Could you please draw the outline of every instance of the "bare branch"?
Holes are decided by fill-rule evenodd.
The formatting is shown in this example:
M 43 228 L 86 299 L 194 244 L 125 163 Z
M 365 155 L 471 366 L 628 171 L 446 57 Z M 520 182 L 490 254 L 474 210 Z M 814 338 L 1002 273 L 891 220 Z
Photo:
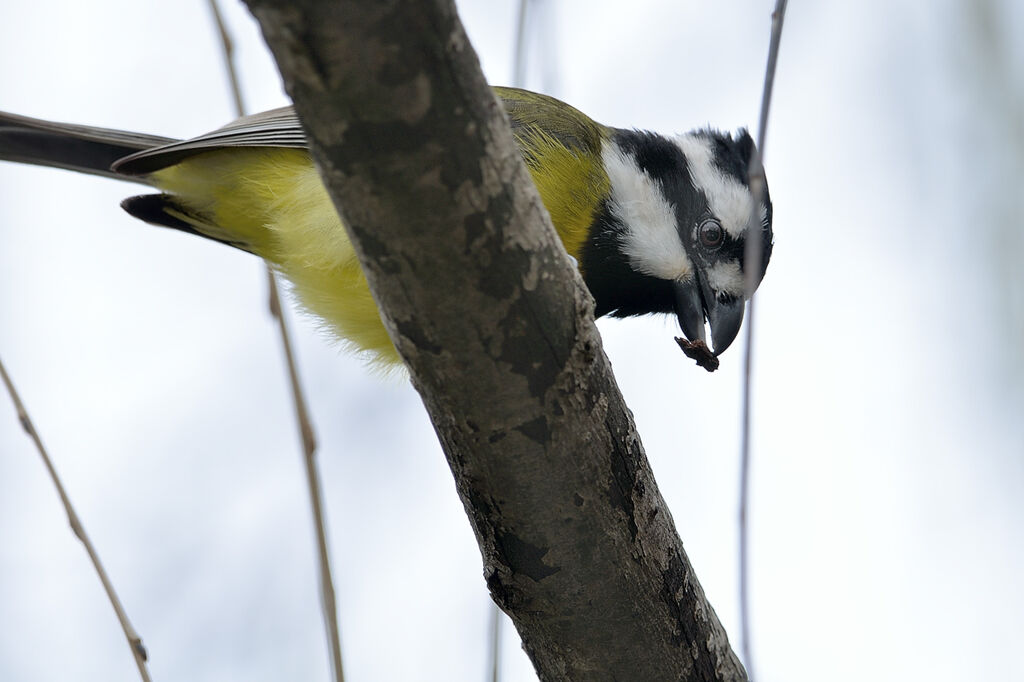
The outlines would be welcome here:
M 490 658 L 489 665 L 491 682 L 499 682 L 501 677 L 500 673 L 501 667 L 501 622 L 502 614 L 497 605 L 492 600 L 491 607 L 491 627 L 489 648 L 490 650 Z
M 762 243 L 761 239 L 748 239 L 746 245 L 747 280 L 746 285 L 749 299 L 746 323 L 746 342 L 743 373 L 740 482 L 739 536 L 739 564 L 741 631 L 743 658 L 751 679 L 755 679 L 750 630 L 749 585 L 749 526 L 747 521 L 750 483 L 750 440 L 751 384 L 755 313 L 754 291 L 757 285 L 757 275 L 761 273 Z M 763 163 L 768 116 L 787 0 L 778 0 L 772 16 L 772 28 L 760 114 L 757 144 L 748 167 L 748 182 L 753 198 L 750 225 L 760 225 L 760 208 L 764 199 L 766 184 Z
M 247 112 L 234 60 L 234 44 L 223 18 L 217 0 L 207 0 L 217 30 L 223 58 L 237 115 L 242 117 Z
M 526 71 L 527 62 L 526 61 L 527 19 L 530 0 L 520 0 L 517 12 L 517 17 L 513 61 L 514 69 L 512 86 L 519 88 L 525 87 Z
M 83 544 L 120 623 L 143 681 L 150 682 L 150 677 L 146 663 L 148 656 L 141 638 L 129 621 L 125 611 L 91 541 L 88 536 L 81 521 L 70 500 L 52 461 L 17 391 L 1 360 L 0 362 L 0 376 L 15 407 L 20 423 L 35 445 L 57 490 L 74 534 Z
M 273 52 L 306 131 L 323 178 L 342 215 L 386 325 L 434 424 L 482 551 L 486 579 L 495 600 L 511 616 L 541 679 L 746 680 L 745 674 L 691 568 L 611 371 L 592 317 L 592 300 L 555 234 L 512 139 L 507 120 L 487 85 L 451 1 L 348 3 L 308 0 L 247 0 Z
M 293 399 L 303 447 L 303 458 L 313 517 L 313 524 L 316 537 L 319 569 L 321 602 L 333 675 L 336 682 L 344 682 L 344 676 L 335 591 L 333 582 L 326 528 L 326 518 L 323 507 L 322 486 L 316 456 L 316 442 L 296 364 L 286 320 L 282 311 L 275 274 L 268 268 L 268 276 L 270 307 L 277 321 L 290 382 Z
M 317 546 L 322 615 L 324 619 L 332 673 L 336 682 L 344 682 L 340 635 L 324 513 L 322 487 L 316 459 L 316 440 L 293 350 L 289 331 L 280 300 L 279 290 L 274 272 L 267 265 L 268 297 L 268 309 L 277 322 L 303 449 L 303 459 L 309 493 Z M 243 116 L 246 112 L 239 79 L 233 58 L 233 42 L 225 24 L 216 0 L 209 0 L 209 4 L 220 38 L 226 68 L 238 116 Z

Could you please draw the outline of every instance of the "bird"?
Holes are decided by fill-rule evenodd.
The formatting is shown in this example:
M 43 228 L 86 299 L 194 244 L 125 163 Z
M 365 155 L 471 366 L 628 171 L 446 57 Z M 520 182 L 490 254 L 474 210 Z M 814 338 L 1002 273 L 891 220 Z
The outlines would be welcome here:
M 557 233 L 594 299 L 594 316 L 626 317 L 674 313 L 685 339 L 706 345 L 708 323 L 715 361 L 731 345 L 743 323 L 748 269 L 756 286 L 762 281 L 773 249 L 772 206 L 766 183 L 757 211 L 746 173 L 756 147 L 746 128 L 733 135 L 708 127 L 673 135 L 603 125 L 555 97 L 518 88 L 493 87 L 493 93 L 506 112 L 516 144 Z M 239 118 L 214 131 L 186 140 L 36 119 L 0 112 L 0 160 L 56 167 L 144 184 L 159 192 L 129 197 L 120 204 L 129 214 L 144 221 L 221 242 L 259 256 L 289 280 L 300 305 L 319 318 L 346 345 L 383 369 L 402 363 L 384 327 L 349 239 L 311 158 L 302 125 L 293 108 L 285 107 Z M 747 240 L 761 241 L 760 263 L 746 263 Z

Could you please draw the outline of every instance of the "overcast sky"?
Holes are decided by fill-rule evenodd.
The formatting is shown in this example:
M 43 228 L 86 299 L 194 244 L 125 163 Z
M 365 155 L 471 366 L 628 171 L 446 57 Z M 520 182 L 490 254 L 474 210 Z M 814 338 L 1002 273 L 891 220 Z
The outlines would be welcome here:
M 754 644 L 761 681 L 1024 679 L 1024 587 L 1024 266 L 1024 11 L 1015 0 L 868 2 L 790 3 L 765 162 L 775 210 L 776 250 L 758 297 L 752 504 Z M 0 162 L 0 348 L 150 656 L 155 680 L 328 680 L 310 529 L 297 437 L 260 262 L 226 247 L 137 223 L 117 207 L 137 186 Z M 478 550 L 420 399 L 402 380 L 381 381 L 318 332 L 314 321 L 291 315 L 318 436 L 349 681 L 478 680 L 484 677 L 489 606 Z M 528 86 L 559 96 L 605 124 L 679 133 L 708 123 L 724 129 L 756 125 L 772 2 L 636 0 L 630 3 L 556 0 L 534 32 Z M 0 109 L 26 115 L 182 137 L 203 133 L 234 118 L 216 39 L 204 0 L 11 3 L 0 22 Z M 603 339 L 662 490 L 706 593 L 739 648 L 735 534 L 741 341 L 712 376 L 690 365 L 673 343 L 672 319 L 601 321 Z M 138 679 L 109 605 L 5 396 L 0 401 L 0 680 Z M 465 0 L 458 7 L 490 82 L 511 83 L 515 1 Z M 248 105 L 254 111 L 287 103 L 271 60 L 242 4 L 227 3 Z M 505 627 L 505 680 L 535 680 L 511 627 Z

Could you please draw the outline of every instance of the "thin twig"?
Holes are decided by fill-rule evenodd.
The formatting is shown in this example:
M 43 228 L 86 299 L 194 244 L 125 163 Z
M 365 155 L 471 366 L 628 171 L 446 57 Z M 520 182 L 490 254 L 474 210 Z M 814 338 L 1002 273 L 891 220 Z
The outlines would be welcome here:
M 752 360 L 754 335 L 754 294 L 763 256 L 761 238 L 747 239 L 745 256 L 746 268 L 746 289 L 749 300 L 748 304 L 742 399 L 741 464 L 739 524 L 739 579 L 742 645 L 743 656 L 749 680 L 755 679 L 750 630 L 749 587 L 749 530 L 747 521 L 750 483 L 750 421 Z M 748 183 L 754 199 L 749 225 L 761 226 L 760 208 L 764 198 L 766 185 L 763 163 L 768 117 L 783 23 L 787 0 L 778 0 L 772 15 L 772 30 L 760 113 L 757 145 L 748 167 Z
M 12 400 L 22 427 L 33 441 L 49 473 L 63 505 L 73 533 L 82 542 L 110 600 L 128 642 L 143 682 L 150 682 L 150 677 L 146 663 L 148 656 L 141 638 L 131 624 L 93 545 L 88 536 L 66 492 L 62 482 L 20 397 L 1 360 L 0 362 L 0 376 Z
M 501 631 L 502 613 L 495 603 L 492 602 L 491 617 L 490 668 L 490 682 L 499 682 L 501 676 L 500 672 L 501 668 L 500 653 L 501 655 Z
M 520 0 L 518 9 L 514 53 L 513 87 L 521 88 L 525 86 L 526 67 L 526 31 L 528 8 L 531 0 Z
M 318 550 L 321 596 L 323 613 L 329 646 L 333 674 L 336 682 L 343 682 L 344 678 L 336 602 L 328 546 L 321 484 L 316 458 L 316 441 L 294 358 L 286 320 L 282 311 L 275 275 L 268 269 L 268 281 L 269 305 L 272 313 L 277 319 L 302 441 L 305 467 Z
M 333 676 L 336 682 L 343 682 L 344 678 L 336 602 L 329 556 L 322 490 L 316 458 L 316 440 L 297 367 L 286 320 L 282 310 L 276 277 L 268 265 L 268 305 L 270 313 L 277 321 L 302 443 L 304 462 L 316 537 L 319 563 L 321 601 Z M 232 40 L 222 17 L 216 0 L 208 0 L 220 38 L 224 60 L 238 116 L 245 116 L 245 108 L 238 77 L 233 58 L 234 53 Z
M 229 81 L 237 115 L 241 116 L 245 115 L 246 109 L 238 76 L 234 63 L 234 44 L 228 31 L 216 0 L 209 0 L 209 5 L 218 33 L 227 75 Z

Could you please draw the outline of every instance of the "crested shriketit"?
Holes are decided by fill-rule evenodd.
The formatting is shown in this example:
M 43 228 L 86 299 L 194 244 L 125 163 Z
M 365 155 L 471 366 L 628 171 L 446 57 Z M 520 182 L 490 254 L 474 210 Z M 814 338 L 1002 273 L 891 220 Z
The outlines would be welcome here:
M 762 240 L 762 259 L 754 280 L 761 282 L 772 250 L 772 206 L 767 193 L 752 225 L 753 199 L 745 175 L 755 144 L 745 129 L 735 137 L 708 129 L 673 136 L 603 126 L 560 100 L 523 90 L 493 88 L 510 119 L 514 136 L 564 247 L 575 260 L 596 303 L 595 314 L 618 317 L 674 312 L 688 340 L 705 340 L 704 322 L 709 322 L 715 356 L 731 345 L 742 324 L 745 298 L 745 241 Z M 48 122 L 0 113 L 0 159 L 53 166 L 144 183 L 162 192 L 129 198 L 121 205 L 136 218 L 221 241 L 262 257 L 290 280 L 300 302 L 352 347 L 385 364 L 399 363 L 348 238 L 308 153 L 301 124 L 290 107 L 241 118 L 216 131 L 185 141 L 104 129 Z

